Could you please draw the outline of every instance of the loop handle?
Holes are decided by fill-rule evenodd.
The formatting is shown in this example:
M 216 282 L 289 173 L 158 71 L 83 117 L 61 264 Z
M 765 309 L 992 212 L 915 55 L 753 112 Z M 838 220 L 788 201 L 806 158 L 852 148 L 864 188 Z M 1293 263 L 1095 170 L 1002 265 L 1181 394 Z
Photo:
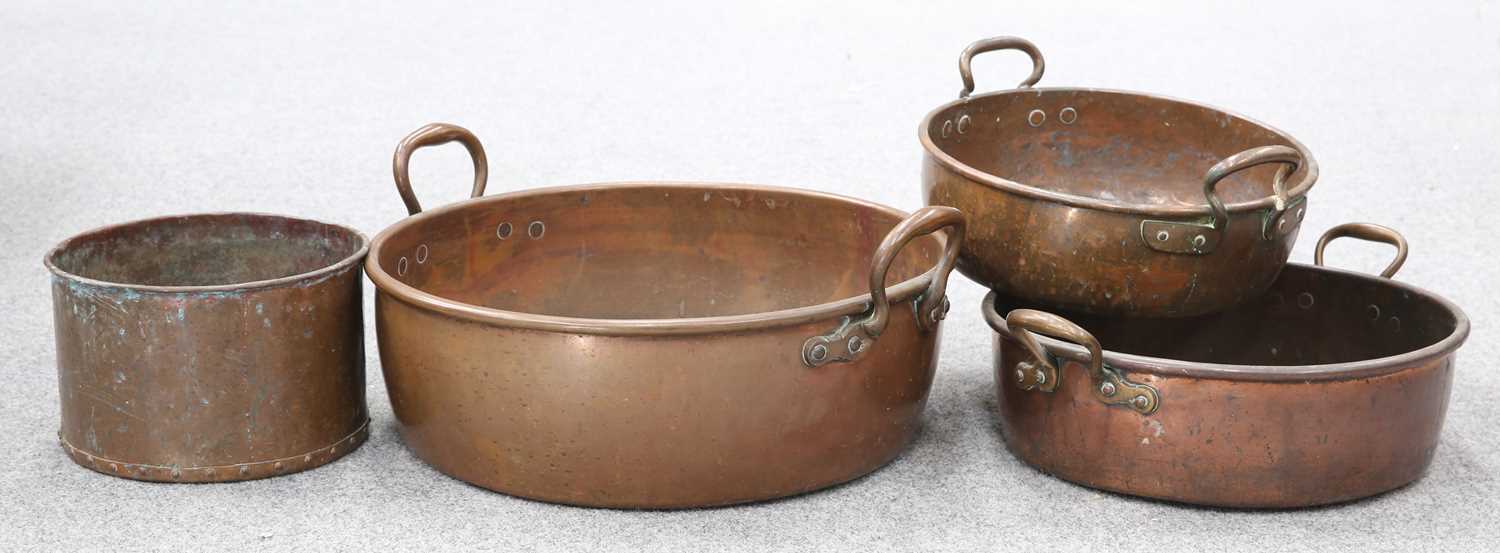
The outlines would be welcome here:
M 1031 42 L 1023 38 L 1008 36 L 1000 36 L 976 41 L 965 48 L 960 57 L 959 64 L 960 75 L 964 86 L 960 93 L 960 98 L 966 98 L 972 94 L 975 88 L 971 67 L 972 59 L 979 54 L 999 50 L 1018 50 L 1026 53 L 1032 59 L 1033 67 L 1031 74 L 1024 80 L 1020 82 L 1017 88 L 1030 88 L 1038 82 L 1043 75 L 1045 67 L 1045 62 L 1038 48 Z
M 803 343 L 802 356 L 806 366 L 815 367 L 835 361 L 851 361 L 868 349 L 887 327 L 891 313 L 886 291 L 887 273 L 898 254 L 912 239 L 948 228 L 942 259 L 933 270 L 929 286 L 913 301 L 918 328 L 923 331 L 931 331 L 945 317 L 949 307 L 945 294 L 948 278 L 955 267 L 965 231 L 965 219 L 959 210 L 944 206 L 929 206 L 918 210 L 889 231 L 874 253 L 869 276 L 871 307 L 868 315 L 858 319 L 846 319 L 842 325 L 830 334 L 810 338 Z
M 1143 415 L 1150 415 L 1159 408 L 1159 394 L 1152 386 L 1128 381 L 1115 370 L 1105 365 L 1101 343 L 1093 335 L 1081 327 L 1060 316 L 1042 311 L 1027 309 L 1012 310 L 1002 320 L 996 308 L 997 295 L 991 291 L 981 304 L 985 320 L 994 330 L 1019 342 L 1034 359 L 1015 364 L 1015 382 L 1022 390 L 1056 391 L 1060 383 L 1060 370 L 1037 339 L 1036 334 L 1043 334 L 1081 345 L 1088 350 L 1087 371 L 1094 384 L 1093 395 L 1101 402 L 1111 405 L 1123 405 Z
M 1277 232 L 1285 233 L 1288 222 L 1282 215 L 1291 206 L 1299 206 L 1291 223 L 1293 230 L 1301 222 L 1304 198 L 1291 199 L 1287 197 L 1285 181 L 1304 162 L 1301 153 L 1288 146 L 1274 145 L 1252 148 L 1227 157 L 1214 164 L 1205 174 L 1203 192 L 1211 211 L 1210 219 L 1206 221 L 1143 220 L 1140 228 L 1142 240 L 1154 250 L 1177 254 L 1204 255 L 1214 252 L 1226 230 L 1231 215 L 1215 192 L 1218 183 L 1230 175 L 1249 168 L 1270 163 L 1281 163 L 1285 164 L 1276 174 L 1273 181 L 1273 206 L 1262 218 L 1262 238 L 1268 240 L 1274 238 Z
M 458 141 L 469 151 L 474 167 L 474 181 L 471 193 L 471 198 L 483 196 L 487 180 L 487 159 L 482 146 L 477 137 L 465 128 L 445 123 L 431 123 L 416 130 L 401 140 L 393 157 L 393 172 L 397 188 L 411 216 L 417 214 L 423 210 L 412 189 L 409 172 L 410 156 L 418 149 Z
M 1223 159 L 1209 169 L 1204 178 L 1204 194 L 1213 213 L 1212 227 L 1222 233 L 1227 225 L 1229 214 L 1223 203 L 1216 195 L 1215 188 L 1221 180 L 1234 173 L 1257 166 L 1270 163 L 1280 163 L 1285 164 L 1276 174 L 1273 180 L 1274 203 L 1272 217 L 1277 216 L 1285 209 L 1289 202 L 1285 188 L 1285 179 L 1302 165 L 1302 156 L 1296 149 L 1281 145 L 1273 145 L 1251 148 Z
M 1379 275 L 1384 278 L 1391 278 L 1398 272 L 1406 260 L 1408 253 L 1408 244 L 1403 235 L 1393 229 L 1372 223 L 1346 223 L 1331 228 L 1321 236 L 1315 247 L 1315 265 L 1324 266 L 1324 250 L 1328 243 L 1335 239 L 1342 237 L 1350 237 L 1368 241 L 1388 244 L 1397 248 L 1396 256 Z

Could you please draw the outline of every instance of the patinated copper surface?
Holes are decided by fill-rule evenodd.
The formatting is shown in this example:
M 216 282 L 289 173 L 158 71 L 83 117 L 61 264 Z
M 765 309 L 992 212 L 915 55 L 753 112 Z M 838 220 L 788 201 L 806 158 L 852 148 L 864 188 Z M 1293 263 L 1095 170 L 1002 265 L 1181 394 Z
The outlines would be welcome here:
M 1202 317 L 1171 319 L 1109 318 L 1073 313 L 1060 316 L 1024 309 L 1032 305 L 989 295 L 984 304 L 985 319 L 997 330 L 995 365 L 1000 430 L 1011 452 L 1044 472 L 1090 487 L 1174 501 L 1232 507 L 1299 507 L 1346 501 L 1390 490 L 1418 479 L 1432 460 L 1447 409 L 1456 351 L 1468 335 L 1469 321 L 1456 306 L 1428 291 L 1390 280 L 1308 265 L 1288 264 L 1266 295 L 1227 312 Z M 1148 415 L 1131 402 L 1112 402 L 1127 392 L 1119 381 L 1150 390 L 1157 399 Z M 1060 379 L 1050 393 L 1035 388 L 1036 369 L 1057 366 Z M 1392 231 L 1356 230 L 1346 235 L 1379 237 L 1406 246 Z M 1031 349 L 1021 327 L 1068 340 L 1041 337 Z M 1113 383 L 1090 375 L 1102 372 L 1121 378 Z M 1087 353 L 1090 342 L 1103 345 L 1102 355 Z
M 377 287 L 377 328 L 383 369 L 401 435 L 411 451 L 446 474 L 503 493 L 561 503 L 617 507 L 685 507 L 729 504 L 807 492 L 858 477 L 892 460 L 914 437 L 933 377 L 947 276 L 956 259 L 964 219 L 951 208 L 927 208 L 912 215 L 854 199 L 800 190 L 745 185 L 628 183 L 540 189 L 473 199 L 422 213 L 404 171 L 412 150 L 456 139 L 481 152 L 472 134 L 451 125 L 429 125 L 403 141 L 395 160 L 398 187 L 413 215 L 375 237 L 366 271 Z
M 1305 212 L 1305 195 L 1317 179 L 1318 167 L 1306 148 L 1285 133 L 1237 114 L 1196 103 L 1143 93 L 1081 88 L 1031 88 L 1041 77 L 1044 64 L 1034 45 L 1021 39 L 1003 37 L 974 43 L 959 59 L 965 87 L 959 99 L 932 110 L 920 124 L 919 136 L 924 149 L 923 190 L 927 204 L 953 206 L 963 211 L 970 223 L 958 270 L 1001 293 L 1061 308 L 1113 315 L 1177 317 L 1213 312 L 1252 299 L 1269 286 L 1288 257 Z M 998 49 L 1018 49 L 1033 57 L 1034 71 L 1017 89 L 974 95 L 969 60 L 978 53 Z
M 366 239 L 352 228 L 270 215 L 236 213 L 169 217 L 100 228 L 66 240 L 47 255 L 44 262 L 51 272 L 61 408 L 60 438 L 65 451 L 80 465 L 107 474 L 141 480 L 199 482 L 245 480 L 304 470 L 333 461 L 359 446 L 367 438 L 360 263 L 366 252 Z

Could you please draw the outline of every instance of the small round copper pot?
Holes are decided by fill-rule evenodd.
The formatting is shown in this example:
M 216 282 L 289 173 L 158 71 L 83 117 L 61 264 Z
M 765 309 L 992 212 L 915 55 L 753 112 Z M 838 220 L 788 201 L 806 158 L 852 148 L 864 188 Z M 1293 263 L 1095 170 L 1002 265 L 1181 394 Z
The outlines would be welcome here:
M 995 372 L 1000 430 L 1010 451 L 1043 472 L 1090 487 L 1165 500 L 1228 507 L 1287 508 L 1342 502 L 1391 490 L 1419 478 L 1433 458 L 1449 401 L 1455 353 L 1468 334 L 1469 322 L 1457 306 L 1427 291 L 1395 281 L 1315 266 L 1289 264 L 1264 296 L 1223 313 L 1187 319 L 1110 318 L 1027 309 L 1029 304 L 987 296 L 982 310 L 995 331 Z M 1328 239 L 1344 234 L 1398 243 L 1399 256 L 1385 274 L 1393 274 L 1405 255 L 1405 242 L 1391 230 L 1364 223 L 1335 227 L 1318 246 L 1318 260 Z
M 958 99 L 932 110 L 919 125 L 919 138 L 925 153 L 922 177 L 925 202 L 959 208 L 970 222 L 957 270 L 1002 294 L 1068 310 L 1129 317 L 1183 317 L 1219 311 L 1261 295 L 1271 284 L 1290 254 L 1306 209 L 1306 195 L 1317 179 L 1318 167 L 1307 149 L 1287 134 L 1246 117 L 1207 105 L 1150 94 L 1086 88 L 1033 88 L 1045 68 L 1038 48 L 1024 39 L 1001 37 L 974 42 L 959 58 L 964 86 Z M 1025 51 L 1034 60 L 1033 73 L 1015 89 L 975 95 L 969 61 L 978 53 L 1006 49 Z
M 107 474 L 141 480 L 176 482 L 214 482 L 253 479 L 300 471 L 331 462 L 358 447 L 367 438 L 360 265 L 368 244 L 356 230 L 314 221 L 261 214 L 230 213 L 166 217 L 101 228 L 67 239 L 46 255 L 44 263 L 51 272 L 61 409 L 60 437 L 64 451 L 79 465 Z
M 376 314 L 382 366 L 401 436 L 413 453 L 447 475 L 507 494 L 567 504 L 636 508 L 698 507 L 738 503 L 807 492 L 860 477 L 892 460 L 914 438 L 935 372 L 940 322 L 948 307 L 944 289 L 963 233 L 963 217 L 952 208 L 927 208 L 911 214 L 849 198 L 795 189 L 719 184 L 619 183 L 550 188 L 481 197 L 486 169 L 478 139 L 459 127 L 436 123 L 404 139 L 395 158 L 396 181 L 412 215 L 375 236 L 365 270 L 378 289 Z M 461 141 L 475 157 L 474 199 L 424 212 L 411 192 L 406 169 L 412 150 L 453 140 Z

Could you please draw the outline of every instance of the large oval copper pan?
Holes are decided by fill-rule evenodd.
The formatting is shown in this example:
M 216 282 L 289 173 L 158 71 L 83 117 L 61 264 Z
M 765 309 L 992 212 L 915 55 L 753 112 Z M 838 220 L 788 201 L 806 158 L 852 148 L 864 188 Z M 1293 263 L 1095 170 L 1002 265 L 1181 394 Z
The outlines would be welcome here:
M 1041 77 L 1044 65 L 1036 46 L 1022 39 L 1003 37 L 976 42 L 964 51 L 959 64 L 965 85 L 960 98 L 930 111 L 918 129 L 924 153 L 923 190 L 927 204 L 953 206 L 964 212 L 970 224 L 958 266 L 961 273 L 1001 293 L 1064 309 L 1120 316 L 1180 317 L 1214 312 L 1251 299 L 1269 287 L 1290 253 L 1306 208 L 1305 196 L 1318 177 L 1318 167 L 1306 148 L 1285 133 L 1236 113 L 1193 102 L 1143 93 L 1083 88 L 1031 88 Z M 974 95 L 969 61 L 978 53 L 1002 49 L 1025 50 L 1033 59 L 1034 71 L 1017 89 Z
M 486 488 L 524 497 L 580 505 L 645 508 L 723 505 L 801 493 L 853 479 L 890 462 L 914 437 L 933 377 L 946 279 L 956 259 L 964 221 L 952 208 L 926 208 L 912 215 L 859 200 L 800 190 L 745 185 L 628 183 L 549 188 L 481 197 L 486 170 L 481 146 L 471 133 L 452 125 L 430 125 L 403 140 L 395 159 L 397 183 L 413 214 L 375 237 L 366 270 L 377 287 L 377 324 L 382 365 L 402 438 L 414 453 L 444 473 Z M 411 192 L 405 166 L 413 149 L 452 140 L 462 141 L 475 156 L 475 198 L 424 213 Z
M 1417 480 L 1432 460 L 1447 409 L 1456 351 L 1468 334 L 1469 322 L 1457 306 L 1430 292 L 1392 280 L 1314 266 L 1289 264 L 1265 296 L 1223 313 L 1189 319 L 1115 319 L 1078 314 L 1059 315 L 1028 309 L 1028 304 L 987 296 L 983 313 L 995 331 L 995 368 L 1000 428 L 1010 451 L 1046 473 L 1091 487 L 1180 502 L 1235 507 L 1298 507 L 1339 502 L 1381 493 Z M 1385 273 L 1392 274 L 1405 256 L 1405 242 L 1391 230 L 1371 225 L 1344 225 L 1326 234 L 1318 250 L 1333 236 L 1349 234 L 1399 243 L 1399 258 Z

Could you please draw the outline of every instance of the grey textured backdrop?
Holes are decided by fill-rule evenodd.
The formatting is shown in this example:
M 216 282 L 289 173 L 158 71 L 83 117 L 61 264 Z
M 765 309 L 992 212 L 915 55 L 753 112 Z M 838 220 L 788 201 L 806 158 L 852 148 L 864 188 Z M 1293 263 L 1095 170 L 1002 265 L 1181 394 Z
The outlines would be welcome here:
M 1485 3 L 1255 2 L 1236 5 L 1048 2 L 666 3 L 293 3 L 205 9 L 196 5 L 6 1 L 0 13 L 0 272 L 6 275 L 0 320 L 0 549 L 162 549 L 561 548 L 635 550 L 1084 550 L 1453 550 L 1490 544 L 1500 500 L 1494 321 L 1500 119 L 1500 6 Z M 398 138 L 429 120 L 465 124 L 485 140 L 492 164 L 490 191 L 625 179 L 717 180 L 789 185 L 856 195 L 906 209 L 918 208 L 918 118 L 959 91 L 956 56 L 970 40 L 999 33 L 1026 36 L 1040 45 L 1050 64 L 1042 85 L 1124 88 L 1191 98 L 1251 115 L 1294 134 L 1314 151 L 1323 170 L 1294 259 L 1308 262 L 1316 234 L 1337 223 L 1360 219 L 1396 227 L 1410 239 L 1413 255 L 1399 278 L 1441 293 L 1465 307 L 1475 324 L 1461 355 L 1447 426 L 1430 474 L 1414 485 L 1364 502 L 1296 512 L 1246 512 L 1199 509 L 1100 493 L 1042 476 L 1008 455 L 993 428 L 988 331 L 978 315 L 979 286 L 959 278 L 923 434 L 905 455 L 867 478 L 822 493 L 738 508 L 679 512 L 622 512 L 562 507 L 506 497 L 449 480 L 415 459 L 396 438 L 370 330 L 372 441 L 343 461 L 305 474 L 234 485 L 151 485 L 106 477 L 75 467 L 56 447 L 57 395 L 44 250 L 69 235 L 106 223 L 171 213 L 234 210 L 283 212 L 349 224 L 371 235 L 405 215 L 390 178 L 390 155 Z M 463 149 L 453 146 L 421 153 L 413 177 L 427 206 L 463 198 L 471 177 Z M 975 66 L 980 90 L 1012 86 L 1028 69 L 1023 55 L 984 56 Z M 1329 251 L 1337 265 L 1378 271 L 1389 249 L 1343 242 Z

